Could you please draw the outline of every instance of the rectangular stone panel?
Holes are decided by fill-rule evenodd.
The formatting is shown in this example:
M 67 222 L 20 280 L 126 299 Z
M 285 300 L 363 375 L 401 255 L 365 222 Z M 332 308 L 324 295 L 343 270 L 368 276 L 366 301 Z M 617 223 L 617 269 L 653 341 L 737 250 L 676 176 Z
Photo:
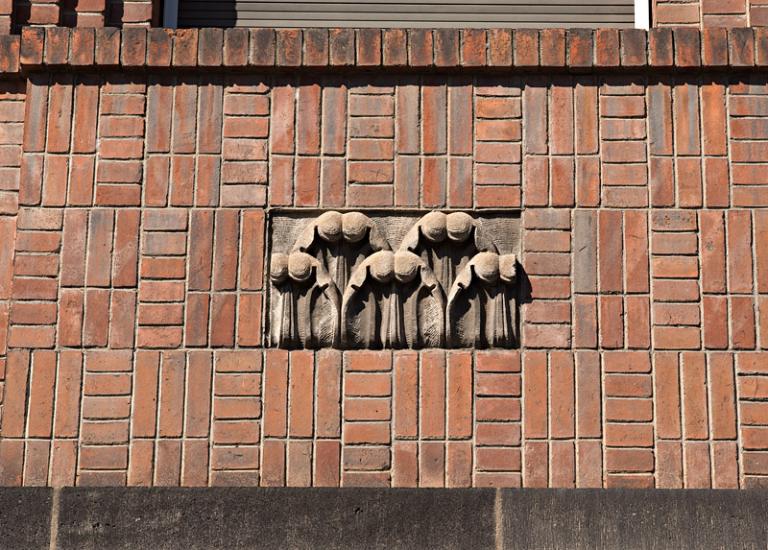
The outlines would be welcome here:
M 272 346 L 296 349 L 331 347 L 355 349 L 442 348 L 510 348 L 519 346 L 517 313 L 519 298 L 517 254 L 520 248 L 520 218 L 518 211 L 486 212 L 394 210 L 317 211 L 278 210 L 269 213 L 267 260 L 270 278 L 265 339 Z

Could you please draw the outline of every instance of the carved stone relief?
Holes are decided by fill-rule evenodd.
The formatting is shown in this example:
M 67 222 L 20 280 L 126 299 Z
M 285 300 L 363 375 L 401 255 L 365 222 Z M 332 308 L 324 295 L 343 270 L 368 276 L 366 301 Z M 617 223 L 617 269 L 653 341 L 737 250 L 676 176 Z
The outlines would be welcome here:
M 389 214 L 327 211 L 311 219 L 282 212 L 271 216 L 271 244 L 269 311 L 267 320 L 269 345 L 289 349 L 334 347 L 347 349 L 456 348 L 510 348 L 518 346 L 518 288 L 517 279 L 518 217 L 497 215 L 474 216 L 464 212 L 430 212 L 425 214 L 397 212 Z

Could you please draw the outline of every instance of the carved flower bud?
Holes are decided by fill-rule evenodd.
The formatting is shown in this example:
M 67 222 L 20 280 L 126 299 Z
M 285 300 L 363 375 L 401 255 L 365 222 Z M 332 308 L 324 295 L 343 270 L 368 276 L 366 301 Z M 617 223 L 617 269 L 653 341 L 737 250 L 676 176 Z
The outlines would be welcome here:
M 321 238 L 328 242 L 338 242 L 342 237 L 342 214 L 336 211 L 328 211 L 319 216 L 316 221 L 317 231 Z
M 363 214 L 359 212 L 349 212 L 342 215 L 342 226 L 343 236 L 346 241 L 354 243 L 358 242 L 364 238 L 368 229 L 368 218 Z
M 399 282 L 406 283 L 413 281 L 418 273 L 421 263 L 420 257 L 410 252 L 397 252 L 394 256 L 394 267 L 395 277 Z
M 297 281 L 302 282 L 309 279 L 312 271 L 313 257 L 303 252 L 292 252 L 288 258 L 288 270 L 291 278 Z
M 516 279 L 517 263 L 515 254 L 504 254 L 499 257 L 499 270 L 501 279 L 507 283 L 514 283 Z
M 471 216 L 463 212 L 455 212 L 447 215 L 446 221 L 447 237 L 455 242 L 464 242 L 469 236 L 473 227 L 473 220 Z
M 390 251 L 380 251 L 370 257 L 370 273 L 374 280 L 384 283 L 392 280 L 394 268 L 393 264 L 394 262 L 393 258 L 394 254 Z
M 288 256 L 283 253 L 276 253 L 271 256 L 270 263 L 270 278 L 275 283 L 282 283 L 288 276 Z
M 483 281 L 489 283 L 495 283 L 499 277 L 499 258 L 498 254 L 491 252 L 484 252 L 476 254 L 474 261 L 475 274 Z
M 421 221 L 421 229 L 423 234 L 429 241 L 437 243 L 446 239 L 446 216 L 444 213 L 437 211 L 433 211 L 424 216 Z

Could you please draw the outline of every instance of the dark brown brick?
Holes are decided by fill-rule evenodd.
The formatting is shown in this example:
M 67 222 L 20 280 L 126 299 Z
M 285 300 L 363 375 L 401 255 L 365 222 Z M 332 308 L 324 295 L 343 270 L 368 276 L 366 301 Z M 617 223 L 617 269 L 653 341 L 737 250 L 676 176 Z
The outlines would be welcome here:
M 122 66 L 133 67 L 143 66 L 146 61 L 147 35 L 146 29 L 139 27 L 127 27 L 122 32 L 121 59 Z
M 45 39 L 45 65 L 65 65 L 69 60 L 69 47 L 70 29 L 59 27 L 47 27 Z
M 672 29 L 659 28 L 654 28 L 649 31 L 649 65 L 653 67 L 671 67 L 675 62 L 674 58 L 673 37 Z
M 689 28 L 676 28 L 673 32 L 674 39 L 675 65 L 683 68 L 694 67 L 699 67 L 701 64 L 700 47 L 700 35 L 697 29 Z
M 408 64 L 412 67 L 428 67 L 433 65 L 433 35 L 431 30 L 420 29 L 408 30 Z
M 726 29 L 718 28 L 707 28 L 702 30 L 701 34 L 702 48 L 702 64 L 706 66 L 720 67 L 728 65 L 728 39 Z
M 593 32 L 588 29 L 569 29 L 567 32 L 567 58 L 568 66 L 572 68 L 585 68 L 593 66 Z
M 619 33 L 617 29 L 598 29 L 595 34 L 596 45 L 595 48 L 595 66 L 600 67 L 618 67 L 620 64 L 620 44 Z
M 171 30 L 153 28 L 148 31 L 147 38 L 147 66 L 152 67 L 169 67 L 171 64 L 173 49 L 173 35 Z
M 206 29 L 200 29 L 199 34 L 198 57 L 198 65 L 202 67 L 220 67 L 223 61 L 224 39 L 223 29 L 208 28 Z
M 545 29 L 540 32 L 539 36 L 541 51 L 541 65 L 544 67 L 564 67 L 566 63 L 566 34 L 564 29 Z
M 173 57 L 172 62 L 174 67 L 193 67 L 197 64 L 198 42 L 198 29 L 179 29 L 174 33 L 173 50 Z
M 436 67 L 455 67 L 459 65 L 459 54 L 460 32 L 456 29 L 439 29 L 434 31 L 434 63 Z
M 736 28 L 728 30 L 729 65 L 733 67 L 751 67 L 755 65 L 754 38 L 754 32 L 752 28 Z
M 231 67 L 244 67 L 248 65 L 249 39 L 248 29 L 240 28 L 230 28 L 224 30 L 223 62 L 224 66 Z
M 322 67 L 329 64 L 329 41 L 327 29 L 304 29 L 304 56 L 303 65 L 313 67 Z
M 648 40 L 646 31 L 641 29 L 624 29 L 620 31 L 621 47 L 621 65 L 625 67 L 641 67 L 647 65 L 647 48 Z
M 95 48 L 95 36 L 94 29 L 90 28 L 77 28 L 73 29 L 71 38 L 72 42 L 71 46 L 72 52 L 71 61 L 72 65 L 88 66 L 94 64 Z
M 43 60 L 45 33 L 45 29 L 38 27 L 23 27 L 21 34 L 20 61 L 22 65 L 29 66 L 41 65 Z
M 258 28 L 256 29 L 250 29 L 250 45 L 249 64 L 253 66 L 262 67 L 275 66 L 276 44 L 275 29 L 267 28 Z
M 355 36 L 354 29 L 330 29 L 330 41 L 329 45 L 330 55 L 330 64 L 333 66 L 350 66 L 355 64 Z

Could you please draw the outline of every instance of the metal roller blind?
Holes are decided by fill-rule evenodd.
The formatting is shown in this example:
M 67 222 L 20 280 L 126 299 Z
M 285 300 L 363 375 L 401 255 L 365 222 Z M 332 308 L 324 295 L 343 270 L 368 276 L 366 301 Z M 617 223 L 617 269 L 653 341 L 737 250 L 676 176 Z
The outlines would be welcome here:
M 253 27 L 350 27 L 456 28 L 531 27 L 537 28 L 558 27 L 632 27 L 634 23 L 634 0 L 585 0 L 498 0 L 484 0 L 480 2 L 423 0 L 419 2 L 408 3 L 385 0 L 374 2 L 333 1 L 313 0 L 270 2 L 255 0 L 179 0 L 178 27 L 244 26 Z

